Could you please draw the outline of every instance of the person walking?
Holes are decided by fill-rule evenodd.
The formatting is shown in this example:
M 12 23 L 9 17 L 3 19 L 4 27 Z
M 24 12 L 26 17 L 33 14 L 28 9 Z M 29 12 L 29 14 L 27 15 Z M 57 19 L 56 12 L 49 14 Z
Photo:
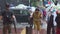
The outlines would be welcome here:
M 57 24 L 56 29 L 56 34 L 60 34 L 60 10 L 59 12 L 58 10 L 57 15 L 55 20 Z
M 2 10 L 1 13 L 0 19 L 4 20 L 3 21 L 3 34 L 7 34 L 8 31 L 8 34 L 11 34 L 11 27 L 12 21 L 15 17 L 13 13 L 9 10 L 9 4 L 6 4 L 5 7 L 6 8 L 3 12 Z
M 41 24 L 40 26 L 41 22 L 42 15 L 39 9 L 37 9 L 39 8 L 35 9 L 35 11 L 32 16 L 33 18 L 34 29 L 36 30 L 35 34 L 40 34 L 41 26 L 40 28 Z
M 52 34 L 50 33 L 55 34 L 54 26 L 53 19 L 54 15 L 51 14 L 53 14 L 50 10 L 50 12 L 48 16 L 47 27 L 47 34 Z M 52 33 L 51 31 L 52 29 Z

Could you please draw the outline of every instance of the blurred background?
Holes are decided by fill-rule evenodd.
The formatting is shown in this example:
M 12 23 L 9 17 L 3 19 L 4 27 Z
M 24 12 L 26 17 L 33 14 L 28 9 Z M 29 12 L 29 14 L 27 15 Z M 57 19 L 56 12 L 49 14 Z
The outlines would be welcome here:
M 31 21 L 29 19 L 30 19 L 30 15 L 32 15 L 36 8 L 39 7 L 40 11 L 42 12 L 43 15 L 43 11 L 46 11 L 46 14 L 48 13 L 49 9 L 51 9 L 51 11 L 56 12 L 57 11 L 60 10 L 60 0 L 0 0 L 0 15 L 2 10 L 3 11 L 5 9 L 5 4 L 8 3 L 10 4 L 10 8 L 9 8 L 14 14 L 16 16 L 16 21 L 18 22 L 16 23 L 16 28 L 17 28 L 17 34 L 27 34 L 30 31 L 30 34 L 34 34 L 35 31 L 34 31 L 34 24 L 33 23 L 30 23 Z M 46 34 L 47 31 L 47 22 L 46 22 L 46 18 L 42 20 L 42 25 L 41 25 L 41 34 Z M 0 20 L 0 34 L 2 34 L 2 28 L 3 28 L 2 21 Z M 12 26 L 12 34 L 15 34 L 15 31 L 14 31 L 14 25 L 13 24 L 11 25 Z M 31 28 L 28 28 L 28 31 L 27 31 L 27 27 L 30 27 L 30 25 L 32 25 L 32 27 Z M 54 25 L 56 26 L 56 23 L 54 22 Z M 56 16 L 56 14 L 55 13 L 53 13 Z M 52 6 L 53 8 L 51 9 Z M 56 1 L 58 1 L 57 3 Z M 47 18 L 47 15 L 46 15 Z M 31 29 L 32 28 L 32 29 Z M 31 31 L 30 30 L 31 30 Z

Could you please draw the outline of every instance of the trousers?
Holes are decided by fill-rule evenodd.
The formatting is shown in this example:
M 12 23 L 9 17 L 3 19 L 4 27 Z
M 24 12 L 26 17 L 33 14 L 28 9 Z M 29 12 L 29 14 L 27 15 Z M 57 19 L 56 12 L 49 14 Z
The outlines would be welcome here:
M 7 34 L 8 31 L 8 34 L 12 33 L 11 32 L 11 24 L 3 24 L 3 34 Z

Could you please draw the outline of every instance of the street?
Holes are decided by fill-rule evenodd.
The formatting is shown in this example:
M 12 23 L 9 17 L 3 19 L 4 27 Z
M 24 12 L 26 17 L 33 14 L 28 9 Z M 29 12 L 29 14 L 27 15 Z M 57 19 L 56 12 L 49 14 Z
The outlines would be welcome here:
M 17 23 L 16 25 L 17 29 L 17 34 L 26 34 L 26 26 L 30 26 L 29 25 L 28 23 L 20 23 L 22 24 Z M 39 33 L 44 34 L 46 34 L 46 24 L 43 20 L 42 22 L 44 22 L 42 26 L 41 27 L 41 32 Z M 11 27 L 12 34 L 15 34 L 14 25 L 12 23 L 12 29 Z M 3 27 L 1 23 L 0 24 L 0 34 L 2 34 L 3 33 L 2 28 Z M 32 34 L 35 34 L 34 25 L 32 28 Z

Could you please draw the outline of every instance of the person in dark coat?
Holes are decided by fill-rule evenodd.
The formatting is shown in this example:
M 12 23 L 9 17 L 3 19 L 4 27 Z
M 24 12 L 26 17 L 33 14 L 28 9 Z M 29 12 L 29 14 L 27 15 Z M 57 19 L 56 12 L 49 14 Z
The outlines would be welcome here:
M 5 8 L 7 8 L 3 11 L 1 11 L 1 14 L 0 19 L 4 20 L 3 21 L 3 34 L 7 34 L 8 31 L 8 34 L 11 34 L 11 29 L 12 19 L 16 18 L 15 17 L 13 13 L 9 10 L 9 4 L 6 4 Z
M 55 33 L 54 27 L 53 20 L 54 15 L 53 17 L 52 12 L 50 12 L 48 17 L 47 28 L 47 34 L 51 34 L 51 28 L 52 30 L 52 34 L 56 34 Z
M 58 15 L 57 16 L 55 20 L 57 24 L 56 33 L 56 34 L 60 34 L 60 12 L 56 14 Z

